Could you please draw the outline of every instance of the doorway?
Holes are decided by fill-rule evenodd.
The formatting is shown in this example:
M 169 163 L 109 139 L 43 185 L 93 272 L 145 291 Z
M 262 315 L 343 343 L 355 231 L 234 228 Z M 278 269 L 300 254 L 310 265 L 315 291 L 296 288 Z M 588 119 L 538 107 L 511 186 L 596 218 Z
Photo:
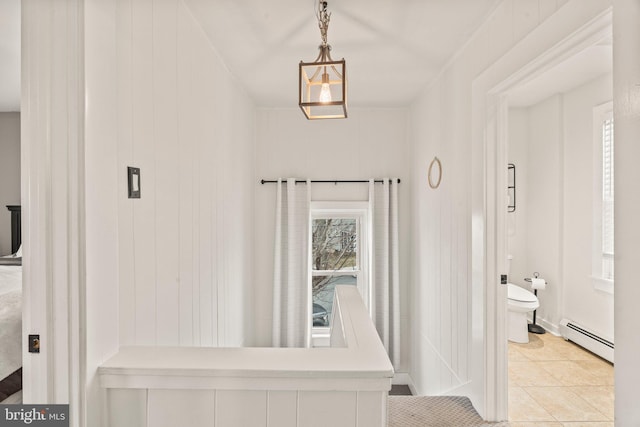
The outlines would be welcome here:
M 613 291 L 604 287 L 613 280 L 613 210 L 608 205 L 613 203 L 612 118 L 612 38 L 605 38 L 559 63 L 534 79 L 509 91 L 507 157 L 512 168 L 509 175 L 511 191 L 510 209 L 506 217 L 507 251 L 510 262 L 510 282 L 528 292 L 532 292 L 531 278 L 537 275 L 544 280 L 537 291 L 536 330 L 545 334 L 528 333 L 529 343 L 508 343 L 509 401 L 509 422 L 613 422 L 613 365 L 603 357 L 608 357 L 608 347 L 588 335 L 596 336 L 604 342 L 613 342 Z M 569 323 L 589 332 L 582 343 L 588 350 L 562 338 L 564 336 L 578 341 L 582 335 L 568 336 L 565 324 Z
M 488 200 L 495 195 L 496 241 L 495 260 L 490 253 L 487 265 L 496 265 L 496 271 L 506 271 L 507 255 L 513 255 L 511 279 L 526 288 L 525 279 L 538 272 L 545 276 L 549 285 L 539 296 L 538 322 L 552 333 L 560 334 L 560 326 L 567 315 L 582 317 L 576 310 L 576 291 L 582 297 L 585 288 L 597 293 L 603 290 L 594 288 L 588 277 L 579 282 L 573 278 L 585 269 L 585 260 L 577 254 L 584 244 L 576 249 L 575 234 L 588 240 L 591 247 L 594 184 L 597 180 L 591 175 L 585 178 L 586 168 L 576 169 L 582 161 L 593 167 L 593 136 L 585 142 L 583 136 L 571 134 L 577 129 L 584 131 L 584 123 L 575 122 L 574 114 L 568 107 L 607 78 L 609 71 L 595 68 L 589 73 L 585 64 L 610 51 L 611 29 L 611 15 L 610 11 L 586 25 L 487 92 L 487 147 L 495 147 L 496 176 L 494 182 L 487 182 Z M 495 293 L 498 324 L 495 330 L 495 354 L 488 353 L 488 365 L 495 363 L 496 390 L 488 395 L 496 399 L 497 419 L 508 419 L 508 370 L 507 329 L 499 320 L 502 312 L 506 320 L 507 306 L 506 292 L 499 288 Z M 517 184 L 516 215 L 507 213 L 509 177 L 507 163 L 516 164 Z M 518 127 L 523 140 L 530 143 L 514 149 L 511 145 Z M 592 329 L 603 329 L 605 321 L 590 319 Z M 613 295 L 610 295 L 611 335 L 613 339 Z M 586 267 L 591 274 L 592 254 L 588 249 Z M 592 116 L 594 107 L 603 104 L 602 100 L 588 107 Z M 590 229 L 577 231 L 581 221 Z M 531 140 L 544 142 L 531 148 Z M 594 130 L 589 119 L 588 135 Z M 563 81 L 559 76 L 563 71 L 568 77 Z M 583 64 L 575 72 L 576 64 Z M 493 308 L 488 301 L 488 311 Z M 489 341 L 493 333 L 489 330 Z M 605 328 L 603 335 L 609 335 Z

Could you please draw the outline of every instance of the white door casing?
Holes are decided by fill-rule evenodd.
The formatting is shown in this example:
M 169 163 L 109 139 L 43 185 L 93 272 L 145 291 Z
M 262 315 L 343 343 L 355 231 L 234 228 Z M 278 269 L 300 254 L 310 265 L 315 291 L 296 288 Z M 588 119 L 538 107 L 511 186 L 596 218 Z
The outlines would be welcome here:
M 84 0 L 22 0 L 22 23 L 21 180 L 23 231 L 23 396 L 24 403 L 70 403 L 70 426 L 84 426 L 85 343 L 84 330 L 84 290 L 85 278 L 84 257 L 84 63 L 83 40 Z M 40 334 L 41 353 L 28 353 L 26 337 L 30 334 Z
M 493 421 L 508 419 L 507 372 L 507 345 L 506 322 L 507 311 L 506 290 L 500 283 L 500 275 L 507 272 L 506 264 L 507 254 L 506 235 L 508 112 L 508 95 L 511 90 L 543 73 L 581 51 L 611 36 L 612 10 L 608 8 L 507 77 L 496 83 L 496 77 L 505 63 L 516 62 L 518 53 L 528 46 L 515 47 L 474 81 L 473 98 L 477 113 L 474 117 L 474 129 L 484 136 L 482 147 L 482 168 L 475 176 L 481 175 L 483 179 L 478 190 L 483 196 L 484 224 L 474 220 L 474 236 L 481 233 L 485 239 L 482 248 L 474 247 L 474 259 L 479 257 L 481 248 L 484 262 L 474 262 L 474 278 L 483 280 L 485 295 L 484 395 L 485 399 L 484 418 Z M 483 270 L 475 271 L 479 266 Z

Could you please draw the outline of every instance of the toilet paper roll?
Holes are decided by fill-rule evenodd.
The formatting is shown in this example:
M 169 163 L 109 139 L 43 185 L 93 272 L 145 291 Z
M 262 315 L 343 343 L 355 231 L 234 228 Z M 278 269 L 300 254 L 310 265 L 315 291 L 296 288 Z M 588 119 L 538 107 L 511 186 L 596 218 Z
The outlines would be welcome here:
M 546 285 L 546 281 L 542 278 L 532 278 L 531 281 L 531 288 L 534 290 L 541 290 L 545 289 Z

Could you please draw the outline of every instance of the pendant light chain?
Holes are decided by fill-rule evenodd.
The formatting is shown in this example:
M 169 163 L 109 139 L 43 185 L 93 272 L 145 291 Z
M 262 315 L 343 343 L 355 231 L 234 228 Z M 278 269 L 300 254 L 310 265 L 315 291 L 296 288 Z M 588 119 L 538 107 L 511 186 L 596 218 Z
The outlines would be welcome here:
M 327 11 L 327 7 L 328 3 L 325 1 L 318 1 L 318 11 L 316 14 L 317 20 L 318 18 L 318 23 L 321 34 L 322 43 L 322 47 L 328 47 L 327 39 L 327 35 L 331 14 Z

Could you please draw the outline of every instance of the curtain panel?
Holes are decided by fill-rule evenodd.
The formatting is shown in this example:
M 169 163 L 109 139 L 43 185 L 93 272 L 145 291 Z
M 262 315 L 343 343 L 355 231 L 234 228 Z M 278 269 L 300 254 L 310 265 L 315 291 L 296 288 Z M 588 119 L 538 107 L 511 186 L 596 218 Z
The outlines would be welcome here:
M 375 183 L 372 178 L 369 183 L 369 195 L 370 229 L 372 243 L 370 247 L 371 270 L 370 275 L 372 286 L 373 321 L 394 367 L 398 369 L 400 362 L 400 321 L 398 227 L 398 188 L 397 179 L 384 178 L 382 183 Z
M 309 347 L 311 340 L 308 324 L 311 315 L 310 268 L 310 205 L 311 183 L 308 179 L 305 184 L 296 184 L 292 177 L 284 181 L 280 178 L 277 183 L 273 291 L 273 316 L 272 343 L 274 347 Z

